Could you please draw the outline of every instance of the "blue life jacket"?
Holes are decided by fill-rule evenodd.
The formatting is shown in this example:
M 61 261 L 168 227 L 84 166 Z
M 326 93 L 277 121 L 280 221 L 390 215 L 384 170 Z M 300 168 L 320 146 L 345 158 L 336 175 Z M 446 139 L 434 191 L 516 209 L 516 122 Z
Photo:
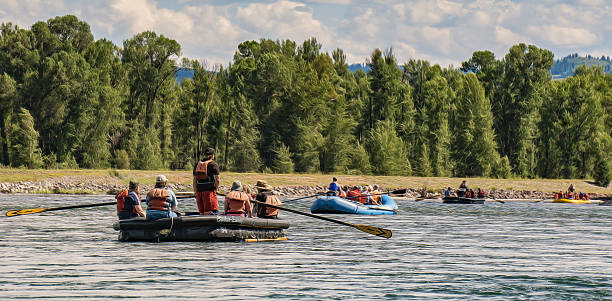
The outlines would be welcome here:
M 336 182 L 332 182 L 331 184 L 330 182 L 329 189 L 331 191 L 338 191 L 340 190 L 338 184 Z

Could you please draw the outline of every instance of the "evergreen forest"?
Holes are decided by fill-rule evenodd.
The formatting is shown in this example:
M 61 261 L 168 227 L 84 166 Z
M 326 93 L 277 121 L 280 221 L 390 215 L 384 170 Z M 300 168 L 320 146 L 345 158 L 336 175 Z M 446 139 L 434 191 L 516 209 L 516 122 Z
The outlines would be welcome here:
M 273 40 L 245 41 L 238 45 L 230 65 L 211 66 L 201 61 L 181 57 L 181 45 L 171 38 L 149 31 L 136 34 L 118 46 L 106 39 L 95 40 L 87 23 L 70 14 L 35 23 L 27 30 L 6 22 L 0 29 L 0 163 L 5 166 L 35 168 L 85 168 L 162 169 L 181 161 L 189 170 L 207 147 L 215 147 L 221 169 L 242 172 L 374 174 L 426 176 L 556 178 L 593 178 L 600 185 L 609 185 L 612 156 L 612 74 L 606 74 L 601 66 L 577 66 L 572 77 L 553 81 L 550 71 L 554 61 L 552 52 L 532 45 L 519 44 L 512 46 L 504 57 L 497 58 L 489 50 L 476 51 L 458 67 L 443 67 L 418 59 L 398 62 L 391 49 L 373 49 L 367 61 L 368 71 L 350 72 L 343 49 L 321 52 L 322 46 L 314 37 L 305 41 Z M 174 74 L 181 68 L 193 69 L 193 77 L 178 82 Z

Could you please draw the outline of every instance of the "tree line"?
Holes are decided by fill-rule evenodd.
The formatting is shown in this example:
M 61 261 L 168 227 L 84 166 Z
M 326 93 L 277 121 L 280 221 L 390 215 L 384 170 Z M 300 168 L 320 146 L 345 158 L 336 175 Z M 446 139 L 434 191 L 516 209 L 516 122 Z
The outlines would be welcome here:
M 612 154 L 612 75 L 606 75 L 600 67 L 579 67 L 572 78 L 551 81 L 552 52 L 532 45 L 519 44 L 511 47 L 503 58 L 497 59 L 491 51 L 477 51 L 458 68 L 433 65 L 426 61 L 411 59 L 400 65 L 391 49 L 373 51 L 367 62 L 370 71 L 350 72 L 342 49 L 322 53 L 322 45 L 314 38 L 298 43 L 288 40 L 245 41 L 238 45 L 231 63 L 226 66 L 208 66 L 199 60 L 181 59 L 181 46 L 175 40 L 149 31 L 140 33 L 124 41 L 121 48 L 106 39 L 94 40 L 88 24 L 69 14 L 36 23 L 26 30 L 9 23 L 2 24 L 0 35 L 0 161 L 7 166 L 34 168 L 91 168 L 152 169 L 167 168 L 173 162 L 186 162 L 189 169 L 207 147 L 216 147 L 218 160 L 223 170 L 287 173 L 295 172 L 392 175 L 574 178 L 594 178 L 602 185 L 609 183 Z M 194 77 L 177 83 L 173 75 L 179 67 L 194 69 Z

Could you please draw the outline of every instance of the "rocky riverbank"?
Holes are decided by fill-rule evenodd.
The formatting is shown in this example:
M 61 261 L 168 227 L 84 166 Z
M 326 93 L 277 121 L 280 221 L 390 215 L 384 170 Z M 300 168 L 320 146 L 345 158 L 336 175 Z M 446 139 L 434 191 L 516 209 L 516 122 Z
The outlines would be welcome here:
M 107 194 L 112 195 L 121 190 L 126 188 L 125 184 L 114 181 L 104 181 L 89 179 L 89 181 L 85 180 L 60 178 L 41 181 L 28 181 L 12 183 L 0 183 L 0 193 L 45 193 L 98 194 Z M 553 198 L 553 192 L 547 192 L 524 190 L 512 190 L 492 189 L 486 191 L 487 198 L 492 199 L 549 199 Z M 275 186 L 274 189 L 280 196 L 287 197 L 295 197 L 313 195 L 326 191 L 326 187 L 318 185 L 310 186 L 306 185 L 300 186 L 287 185 L 285 186 Z M 406 193 L 400 196 L 410 199 L 413 198 L 442 198 L 443 194 L 443 190 L 434 190 L 422 188 L 407 188 Z M 167 186 L 177 192 L 187 192 L 192 191 L 191 185 L 179 183 L 172 183 Z M 153 184 L 145 184 L 141 186 L 141 191 L 147 191 L 153 188 Z M 606 197 L 605 194 L 592 193 L 590 198 L 597 198 Z M 382 191 L 391 191 L 399 188 L 397 187 L 386 187 L 382 186 Z M 219 191 L 228 191 L 230 187 L 226 185 L 221 185 Z

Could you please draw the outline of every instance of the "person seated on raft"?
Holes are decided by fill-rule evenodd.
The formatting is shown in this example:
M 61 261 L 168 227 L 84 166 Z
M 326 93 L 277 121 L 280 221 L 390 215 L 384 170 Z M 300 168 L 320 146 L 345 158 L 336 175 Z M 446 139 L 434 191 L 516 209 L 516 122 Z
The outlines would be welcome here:
M 272 191 L 273 187 L 265 182 L 264 180 L 258 180 L 255 186 L 259 192 L 256 197 L 256 200 L 263 203 L 277 206 L 281 206 L 282 202 L 278 198 Z M 267 205 L 258 204 L 257 209 L 257 217 L 261 218 L 272 219 L 277 219 L 278 217 L 279 209 L 274 208 L 266 206 Z
M 457 196 L 460 197 L 467 197 L 466 194 L 467 190 L 468 192 L 468 187 L 466 183 L 466 180 L 463 180 L 459 187 L 458 191 L 457 192 Z
M 332 181 L 329 185 L 329 186 L 327 194 L 329 196 L 335 196 L 340 195 L 340 186 L 337 182 L 337 178 L 335 177 L 333 177 Z
M 117 215 L 119 220 L 129 219 L 140 216 L 146 218 L 146 214 L 142 207 L 140 202 L 139 189 L 138 183 L 134 181 L 129 181 L 129 189 L 123 190 L 118 193 L 115 197 L 117 201 Z
M 381 193 L 379 189 L 380 189 L 379 185 L 376 184 L 372 186 L 372 188 L 370 197 L 371 199 L 371 204 L 376 205 L 382 205 L 382 196 L 379 194 Z
M 339 197 L 344 198 L 348 197 L 347 196 L 347 192 L 349 191 L 349 187 L 347 186 L 342 186 L 340 190 L 340 192 Z
M 444 196 L 446 197 L 450 197 L 451 195 L 451 187 L 448 187 L 444 192 Z
M 477 197 L 480 199 L 485 198 L 485 194 L 484 190 L 483 190 L 480 188 L 478 188 Z
M 356 202 L 360 202 L 360 198 L 362 194 L 361 194 L 359 186 L 353 186 L 353 188 L 347 192 L 347 199 Z
M 224 214 L 229 216 L 252 217 L 252 206 L 250 200 L 250 196 L 245 192 L 243 187 L 240 181 L 234 181 L 231 188 L 229 193 L 226 195 L 225 199 Z
M 177 217 L 176 211 L 178 203 L 174 192 L 166 187 L 168 179 L 163 175 L 156 176 L 155 188 L 147 194 L 146 201 L 148 207 L 146 212 L 147 220 L 154 220 L 171 217 Z

